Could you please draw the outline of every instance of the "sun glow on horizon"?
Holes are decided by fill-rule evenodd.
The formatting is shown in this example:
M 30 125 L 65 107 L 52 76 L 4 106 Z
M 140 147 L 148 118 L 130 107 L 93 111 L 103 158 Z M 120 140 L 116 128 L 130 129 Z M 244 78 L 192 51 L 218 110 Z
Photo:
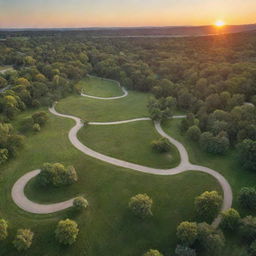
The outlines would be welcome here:
M 222 20 L 218 20 L 215 22 L 215 26 L 218 27 L 222 27 L 226 25 L 226 23 Z

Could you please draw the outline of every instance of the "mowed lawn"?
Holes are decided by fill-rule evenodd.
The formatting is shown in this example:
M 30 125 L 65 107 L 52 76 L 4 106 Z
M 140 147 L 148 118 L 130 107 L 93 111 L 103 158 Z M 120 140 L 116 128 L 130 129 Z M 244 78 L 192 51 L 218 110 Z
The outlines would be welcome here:
M 153 150 L 151 144 L 152 141 L 161 138 L 155 129 L 152 121 L 140 121 L 136 122 L 116 125 L 98 126 L 92 125 L 86 126 L 80 130 L 78 136 L 82 143 L 83 143 L 90 148 L 98 152 L 123 160 L 155 168 L 161 168 L 165 169 L 174 167 L 178 165 L 180 161 L 178 150 L 173 145 L 169 153 L 158 153 Z
M 92 121 L 116 121 L 149 116 L 147 106 L 148 101 L 151 96 L 150 94 L 142 93 L 141 92 L 129 91 L 129 95 L 124 98 L 113 100 L 103 100 L 93 99 L 85 97 L 78 95 L 73 95 L 66 98 L 60 101 L 56 106 L 56 110 L 61 113 L 70 114 L 81 118 L 85 120 Z
M 173 253 L 176 242 L 176 225 L 183 220 L 193 220 L 195 216 L 194 207 L 194 198 L 206 190 L 220 190 L 216 180 L 206 174 L 190 172 L 173 176 L 164 176 L 148 175 L 116 167 L 86 156 L 74 148 L 68 140 L 68 131 L 74 124 L 72 120 L 56 117 L 50 114 L 50 120 L 39 134 L 29 134 L 26 140 L 26 144 L 17 157 L 1 167 L 0 192 L 0 211 L 1 217 L 7 219 L 10 227 L 8 239 L 0 244 L 0 255 L 16 256 L 21 254 L 16 251 L 11 243 L 18 228 L 30 228 L 34 233 L 33 246 L 24 254 L 29 256 L 40 255 L 58 256 L 63 255 L 85 255 L 89 256 L 108 255 L 120 255 L 124 256 L 141 255 L 149 248 L 157 248 L 167 255 Z M 90 203 L 89 209 L 79 215 L 70 210 L 49 215 L 38 215 L 26 213 L 18 208 L 11 199 L 11 189 L 16 180 L 24 174 L 30 171 L 41 167 L 44 162 L 60 162 L 66 165 L 74 165 L 78 173 L 79 179 L 78 183 L 68 187 L 55 189 L 51 188 L 43 189 L 37 186 L 33 180 L 26 189 L 27 196 L 35 201 L 44 203 L 61 201 L 79 195 L 84 195 Z M 53 235 L 57 221 L 68 217 L 77 221 L 80 231 L 77 241 L 74 245 L 67 247 L 59 246 Z M 154 201 L 152 217 L 143 221 L 136 218 L 131 214 L 127 206 L 130 197 L 138 193 L 146 193 L 152 197 Z M 19 117 L 15 124 L 19 126 Z
M 100 78 L 96 77 L 88 77 L 83 79 L 75 86 L 79 89 L 84 93 L 90 95 L 100 97 L 108 97 L 121 96 L 123 93 L 122 89 L 119 87 L 119 83 L 114 81 Z
M 237 153 L 235 149 L 230 150 L 228 153 L 222 156 L 217 155 L 213 155 L 202 151 L 197 143 L 192 142 L 186 138 L 186 136 L 181 134 L 179 127 L 181 120 L 170 120 L 162 124 L 164 131 L 181 142 L 185 146 L 188 151 L 190 160 L 192 163 L 201 165 L 206 166 L 215 170 L 219 172 L 227 179 L 231 186 L 233 191 L 233 208 L 237 209 L 240 213 L 242 217 L 249 215 L 256 215 L 256 212 L 248 211 L 241 208 L 238 202 L 238 194 L 241 188 L 249 186 L 255 187 L 256 173 L 242 168 L 239 163 Z M 240 251 L 244 249 L 243 245 L 241 243 L 241 239 L 237 239 L 235 242 L 232 240 L 228 242 L 228 246 L 225 247 L 225 252 L 222 256 L 230 256 L 228 255 L 240 256 Z

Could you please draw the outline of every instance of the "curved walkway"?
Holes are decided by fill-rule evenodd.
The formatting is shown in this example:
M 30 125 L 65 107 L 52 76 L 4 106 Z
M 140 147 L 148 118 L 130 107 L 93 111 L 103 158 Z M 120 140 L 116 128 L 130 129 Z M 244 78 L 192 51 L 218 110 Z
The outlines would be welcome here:
M 173 175 L 189 171 L 198 171 L 206 173 L 214 177 L 219 183 L 223 191 L 223 202 L 221 210 L 223 211 L 232 207 L 232 199 L 233 197 L 231 188 L 228 182 L 221 174 L 216 171 L 206 167 L 195 165 L 190 163 L 188 154 L 184 146 L 179 142 L 165 133 L 161 127 L 160 122 L 153 122 L 158 133 L 169 140 L 172 144 L 176 146 L 179 152 L 181 161 L 177 167 L 169 169 L 157 169 L 125 161 L 99 153 L 82 144 L 77 137 L 77 133 L 84 125 L 81 119 L 74 116 L 58 113 L 54 106 L 48 109 L 53 114 L 60 117 L 71 119 L 75 121 L 75 126 L 72 127 L 68 135 L 69 139 L 73 146 L 85 154 L 92 157 L 110 164 L 121 167 L 145 173 L 156 175 Z M 12 191 L 12 196 L 17 205 L 28 212 L 34 212 L 36 207 L 39 209 L 36 213 L 49 213 L 62 210 L 71 206 L 74 199 L 57 204 L 43 205 L 38 206 L 38 204 L 34 203 L 26 198 L 24 194 L 24 187 L 29 180 L 37 175 L 39 172 L 38 170 L 29 173 L 21 177 L 14 185 Z M 150 120 L 150 118 L 138 118 L 134 119 L 114 122 L 106 122 L 102 123 L 98 122 L 91 122 L 90 125 L 113 125 L 146 120 Z M 221 219 L 220 214 L 214 221 L 212 225 L 216 228 L 219 224 Z M 174 116 L 174 118 L 184 118 L 184 116 Z
M 123 87 L 121 85 L 118 81 L 116 81 L 109 79 L 101 78 L 97 77 L 97 78 L 108 81 L 113 81 L 118 84 L 118 85 L 121 89 L 123 91 L 123 95 L 119 96 L 109 97 L 99 97 L 90 95 L 83 93 L 81 93 L 81 97 L 82 96 L 94 99 L 105 100 L 114 100 L 126 97 L 127 95 L 128 97 L 128 91 Z M 88 75 L 88 77 L 96 77 L 94 76 Z
M 39 204 L 31 201 L 25 196 L 24 191 L 26 185 L 29 181 L 40 173 L 39 169 L 30 172 L 26 174 L 19 179 L 17 180 L 12 189 L 11 193 L 13 201 L 22 209 L 26 211 L 31 213 L 42 214 L 47 214 L 52 213 L 63 210 L 72 206 L 73 204 L 73 199 L 59 203 L 45 205 L 43 204 Z

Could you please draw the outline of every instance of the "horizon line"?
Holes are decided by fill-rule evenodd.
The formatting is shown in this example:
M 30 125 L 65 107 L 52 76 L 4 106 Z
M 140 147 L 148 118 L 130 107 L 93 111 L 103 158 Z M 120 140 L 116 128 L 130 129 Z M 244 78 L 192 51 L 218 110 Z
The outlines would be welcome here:
M 34 29 L 76 29 L 118 29 L 141 28 L 169 28 L 188 27 L 210 27 L 215 25 L 213 24 L 210 24 L 206 25 L 169 25 L 157 26 L 153 25 L 137 26 L 100 26 L 76 27 L 4 27 L 0 27 L 0 30 L 11 30 L 15 29 L 19 30 Z M 256 25 L 256 21 L 255 23 L 235 24 L 226 24 L 225 27 L 234 26 L 243 26 Z

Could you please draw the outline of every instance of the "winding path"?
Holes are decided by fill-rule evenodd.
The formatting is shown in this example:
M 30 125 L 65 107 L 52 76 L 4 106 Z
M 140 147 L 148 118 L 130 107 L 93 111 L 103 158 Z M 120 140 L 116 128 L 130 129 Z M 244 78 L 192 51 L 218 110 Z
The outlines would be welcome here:
M 101 78 L 97 77 L 97 78 L 107 81 L 111 81 L 117 83 L 118 85 L 121 89 L 123 91 L 123 95 L 119 96 L 111 97 L 99 97 L 90 95 L 83 93 L 81 93 L 81 97 L 82 96 L 94 99 L 105 100 L 114 100 L 126 97 L 128 95 L 128 91 L 123 87 L 121 85 L 118 81 L 116 81 L 109 79 Z M 88 75 L 88 77 L 94 77 L 96 76 Z
M 198 171 L 206 173 L 214 177 L 219 183 L 223 191 L 223 202 L 221 210 L 223 211 L 231 208 L 232 202 L 232 191 L 230 186 L 226 179 L 221 174 L 216 171 L 206 167 L 195 165 L 190 163 L 188 154 L 184 146 L 179 142 L 164 132 L 159 122 L 153 122 L 158 133 L 169 140 L 172 144 L 176 146 L 179 152 L 181 161 L 177 167 L 169 169 L 157 169 L 133 163 L 107 156 L 93 150 L 81 143 L 77 137 L 77 133 L 84 125 L 81 119 L 74 116 L 58 113 L 54 106 L 48 109 L 52 114 L 61 117 L 71 119 L 75 121 L 75 126 L 73 126 L 69 132 L 68 136 L 71 143 L 75 147 L 80 151 L 87 155 L 110 164 L 121 167 L 145 173 L 156 175 L 174 175 L 189 171 Z M 73 199 L 61 203 L 45 205 L 35 203 L 26 198 L 24 194 L 24 189 L 28 181 L 39 174 L 40 170 L 37 170 L 30 172 L 20 178 L 14 185 L 12 189 L 12 198 L 17 205 L 24 210 L 29 212 L 42 214 L 56 212 L 72 206 Z M 152 120 L 149 118 L 137 118 L 135 119 L 112 122 L 90 122 L 89 125 L 114 125 L 132 122 Z M 220 214 L 212 224 L 216 228 L 219 224 L 221 219 Z M 175 116 L 172 118 L 184 118 L 184 116 Z

